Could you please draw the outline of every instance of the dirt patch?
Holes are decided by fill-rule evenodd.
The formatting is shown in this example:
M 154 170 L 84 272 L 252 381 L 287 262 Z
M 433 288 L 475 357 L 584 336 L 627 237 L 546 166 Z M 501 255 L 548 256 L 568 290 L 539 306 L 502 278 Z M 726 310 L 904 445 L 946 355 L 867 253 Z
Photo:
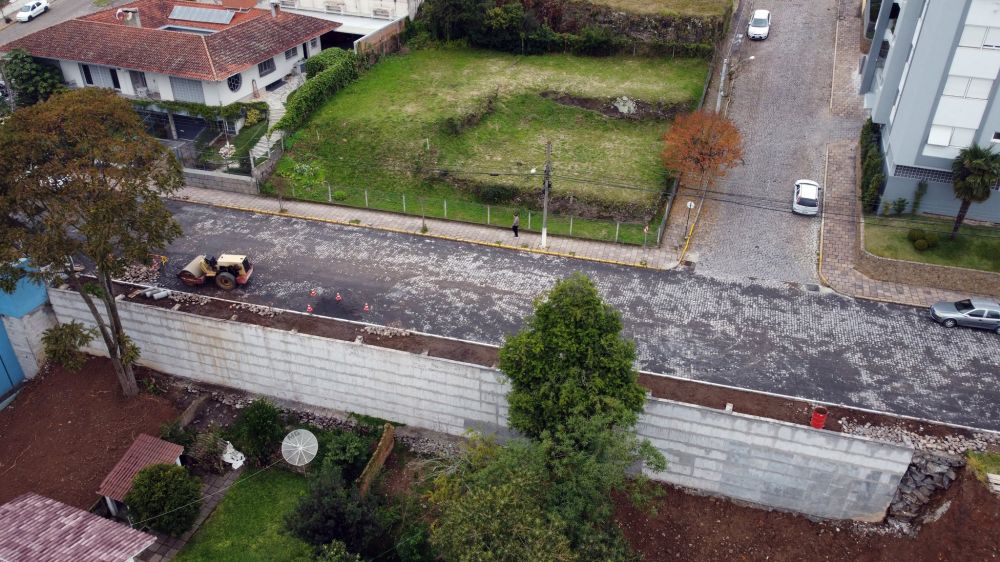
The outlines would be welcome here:
M 664 484 L 664 496 L 654 502 L 656 513 L 651 515 L 630 505 L 625 497 L 616 496 L 616 518 L 631 546 L 643 554 L 645 560 L 717 561 L 722 560 L 754 560 L 797 561 L 803 560 L 862 561 L 904 560 L 915 561 L 966 560 L 994 560 L 1000 555 L 1000 499 L 991 493 L 967 471 L 951 488 L 932 501 L 935 507 L 952 502 L 938 521 L 926 523 L 915 538 L 890 535 L 885 527 L 844 521 L 834 522 L 815 522 L 801 516 L 743 506 L 727 500 L 696 495 Z
M 563 105 L 585 109 L 598 112 L 610 118 L 633 120 L 671 120 L 679 113 L 691 109 L 688 103 L 679 103 L 669 104 L 660 102 L 652 103 L 637 99 L 627 98 L 611 98 L 603 99 L 575 97 L 565 93 L 552 91 L 545 91 L 540 94 L 543 98 L 551 100 Z
M 73 373 L 58 367 L 50 368 L 28 383 L 12 403 L 0 413 L 0 504 L 26 492 L 31 491 L 86 510 L 99 499 L 97 492 L 99 485 L 140 433 L 158 436 L 160 426 L 181 412 L 168 398 L 142 393 L 131 399 L 124 398 L 110 363 L 106 359 L 92 358 L 80 372 Z M 137 376 L 145 373 L 137 369 Z

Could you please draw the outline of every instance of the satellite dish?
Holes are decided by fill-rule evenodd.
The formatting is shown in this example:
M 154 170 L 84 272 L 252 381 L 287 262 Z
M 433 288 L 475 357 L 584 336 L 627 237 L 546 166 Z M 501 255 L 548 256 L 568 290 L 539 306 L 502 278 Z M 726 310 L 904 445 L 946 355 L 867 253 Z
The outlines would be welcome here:
M 307 430 L 303 429 L 297 429 L 292 431 L 284 438 L 281 448 L 282 455 L 286 462 L 294 466 L 302 466 L 307 464 L 317 456 L 318 446 L 318 441 L 314 434 Z

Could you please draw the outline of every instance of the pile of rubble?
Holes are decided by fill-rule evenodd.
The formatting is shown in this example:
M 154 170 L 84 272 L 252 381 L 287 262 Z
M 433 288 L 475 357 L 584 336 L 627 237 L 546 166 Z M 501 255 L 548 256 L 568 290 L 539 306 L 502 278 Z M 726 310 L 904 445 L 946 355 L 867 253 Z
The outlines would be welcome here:
M 245 310 L 265 318 L 272 318 L 280 314 L 280 312 L 270 307 L 245 303 L 231 304 L 229 309 L 238 310 Z
M 136 284 L 155 284 L 159 277 L 160 271 L 159 262 L 154 266 L 150 266 L 139 264 L 128 266 L 118 279 L 120 281 Z
M 914 455 L 910 465 L 903 477 L 889 508 L 889 519 L 908 525 L 924 522 L 926 516 L 920 517 L 924 507 L 936 492 L 946 490 L 958 477 L 957 473 L 965 464 L 964 458 L 957 456 L 936 454 L 918 451 Z
M 196 305 L 202 305 L 206 304 L 212 300 L 207 297 L 190 293 L 178 292 L 172 292 L 170 296 L 171 300 L 172 300 L 179 304 Z
M 386 326 L 376 326 L 368 325 L 363 328 L 363 331 L 368 334 L 389 338 L 410 336 L 410 332 L 407 330 Z
M 930 435 L 923 435 L 909 430 L 902 426 L 884 426 L 867 423 L 862 424 L 853 422 L 848 418 L 842 418 L 841 425 L 843 433 L 865 437 L 884 442 L 901 444 L 919 450 L 954 455 L 963 455 L 967 450 L 984 451 L 990 444 L 1000 444 L 1000 435 L 980 432 L 974 433 L 967 437 L 959 435 L 934 436 Z

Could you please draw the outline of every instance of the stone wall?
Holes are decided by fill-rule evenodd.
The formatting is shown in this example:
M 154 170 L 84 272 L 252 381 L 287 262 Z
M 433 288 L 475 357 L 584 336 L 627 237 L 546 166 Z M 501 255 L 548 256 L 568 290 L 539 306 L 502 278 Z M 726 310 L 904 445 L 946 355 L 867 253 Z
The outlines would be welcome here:
M 195 187 L 247 194 L 259 194 L 256 181 L 252 177 L 218 172 L 184 168 L 183 172 L 185 185 Z
M 384 348 L 280 330 L 122 301 L 119 305 L 125 329 L 142 350 L 140 364 L 168 374 L 324 408 L 354 412 L 454 435 L 473 429 L 507 434 L 507 387 L 499 370 Z M 822 517 L 876 520 L 882 517 L 910 460 L 911 450 L 843 434 L 665 400 L 649 399 L 637 430 L 668 457 L 669 469 L 653 478 L 766 506 Z M 60 322 L 76 320 L 92 326 L 94 322 L 79 296 L 70 291 L 50 290 L 50 300 Z M 100 356 L 107 352 L 98 344 L 86 351 Z
M 44 361 L 45 356 L 41 340 L 42 332 L 56 324 L 56 319 L 50 307 L 46 304 L 19 318 L 3 315 L 2 320 L 12 346 L 26 378 L 30 379 L 37 375 Z
M 640 14 L 626 12 L 609 7 L 578 0 L 541 0 L 532 4 L 533 10 L 557 32 L 577 33 L 589 26 L 605 27 L 620 35 L 626 36 L 645 42 L 656 42 L 702 44 L 713 44 L 722 37 L 731 11 L 716 17 L 700 17 L 659 14 Z

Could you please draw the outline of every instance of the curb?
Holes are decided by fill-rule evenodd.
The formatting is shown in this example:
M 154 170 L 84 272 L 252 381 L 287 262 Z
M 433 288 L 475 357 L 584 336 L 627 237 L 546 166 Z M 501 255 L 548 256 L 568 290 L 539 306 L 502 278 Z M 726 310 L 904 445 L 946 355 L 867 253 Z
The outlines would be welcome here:
M 350 227 L 363 228 L 413 236 L 417 236 L 478 245 L 488 247 L 574 259 L 612 265 L 645 269 L 662 270 L 672 270 L 677 266 L 658 268 L 635 262 L 628 262 L 584 256 L 538 248 L 528 248 L 501 243 L 489 242 L 439 234 L 424 233 L 392 227 L 378 226 L 361 223 L 352 223 L 347 221 L 304 215 L 288 212 L 284 213 L 256 208 L 201 201 L 190 199 L 171 198 L 179 201 L 207 206 L 273 216 L 285 217 Z

